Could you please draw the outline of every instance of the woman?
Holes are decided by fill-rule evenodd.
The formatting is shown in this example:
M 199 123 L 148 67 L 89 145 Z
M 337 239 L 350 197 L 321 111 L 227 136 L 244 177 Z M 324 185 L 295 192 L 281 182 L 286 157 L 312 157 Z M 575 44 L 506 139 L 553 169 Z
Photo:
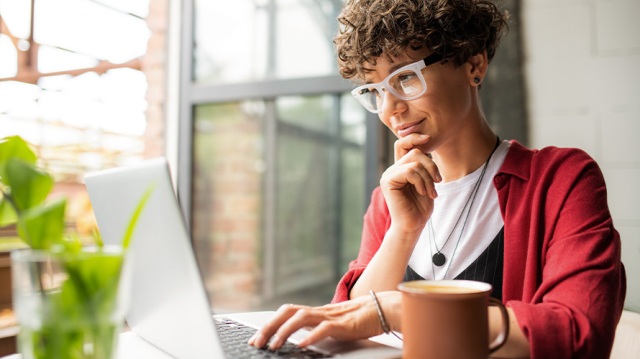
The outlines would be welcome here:
M 335 39 L 341 74 L 363 83 L 351 93 L 370 111 L 378 113 L 380 119 L 398 138 L 395 144 L 395 163 L 386 170 L 367 210 L 359 255 L 338 285 L 333 304 L 315 308 L 293 305 L 282 306 L 272 321 L 249 341 L 253 346 L 279 348 L 290 334 L 303 326 L 316 326 L 300 345 L 305 346 L 327 336 L 346 340 L 370 337 L 384 332 L 369 291 L 375 291 L 390 328 L 401 332 L 400 312 L 401 300 L 396 286 L 405 279 L 473 279 L 492 283 L 495 297 L 501 298 L 508 308 L 512 327 L 507 343 L 495 355 L 499 357 L 570 358 L 608 358 L 626 293 L 624 268 L 620 260 L 620 240 L 608 210 L 604 179 L 596 163 L 584 151 L 551 147 L 533 151 L 514 141 L 499 140 L 486 121 L 480 104 L 479 90 L 506 24 L 506 16 L 487 0 L 347 0 L 339 19 L 342 28 Z M 488 309 L 492 339 L 500 327 L 499 316 L 493 307 Z

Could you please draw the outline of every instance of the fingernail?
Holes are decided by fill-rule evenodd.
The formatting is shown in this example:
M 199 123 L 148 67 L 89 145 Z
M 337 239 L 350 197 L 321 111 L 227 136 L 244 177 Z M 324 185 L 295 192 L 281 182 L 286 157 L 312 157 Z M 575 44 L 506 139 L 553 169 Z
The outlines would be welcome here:
M 251 336 L 247 342 L 249 345 L 253 345 L 254 342 L 256 338 L 257 334 L 258 333 L 254 334 L 252 337 Z
M 442 180 L 441 175 L 438 173 L 437 172 L 435 177 L 436 181 L 437 182 L 443 181 Z
M 260 348 L 265 347 L 263 346 L 267 343 L 266 342 L 262 334 L 258 332 L 259 333 L 254 334 L 254 338 L 253 336 L 254 341 L 253 343 L 255 347 Z
M 283 340 L 277 335 L 274 335 L 269 345 L 269 347 L 271 350 L 275 350 L 279 349 L 282 345 L 283 344 Z

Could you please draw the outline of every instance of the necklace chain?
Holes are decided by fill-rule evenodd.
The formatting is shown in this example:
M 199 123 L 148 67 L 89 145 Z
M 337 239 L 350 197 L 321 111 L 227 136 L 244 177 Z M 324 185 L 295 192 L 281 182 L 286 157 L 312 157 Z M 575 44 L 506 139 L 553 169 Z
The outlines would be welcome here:
M 491 158 L 501 142 L 497 135 L 495 146 L 484 164 L 482 171 L 463 207 L 460 214 L 447 238 L 439 250 L 438 249 L 431 219 L 428 220 L 430 242 L 433 241 L 436 253 L 432 255 L 431 248 L 431 243 L 429 246 L 430 255 L 432 258 L 431 264 L 433 277 L 435 281 L 435 273 L 434 262 L 438 261 L 440 264 L 435 264 L 442 267 L 446 262 L 446 257 L 441 252 L 444 248 L 454 232 L 466 209 L 467 213 L 450 259 L 442 279 L 445 279 L 453 261 L 453 258 L 456 252 L 465 228 L 475 199 Z

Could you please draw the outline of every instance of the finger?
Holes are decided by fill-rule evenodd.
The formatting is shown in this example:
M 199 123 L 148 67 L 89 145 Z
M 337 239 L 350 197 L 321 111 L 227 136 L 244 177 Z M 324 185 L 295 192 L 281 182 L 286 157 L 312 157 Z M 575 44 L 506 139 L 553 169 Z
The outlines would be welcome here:
M 420 164 L 415 162 L 405 165 L 408 167 L 406 171 L 406 175 L 408 183 L 412 184 L 418 193 L 419 195 L 426 196 L 430 195 L 427 188 L 431 181 L 428 173 L 424 167 Z
M 261 348 L 265 346 L 281 326 L 298 311 L 304 307 L 292 304 L 283 304 L 276 312 L 269 322 L 256 332 L 253 337 L 249 339 L 248 344 Z
M 427 171 L 428 175 L 425 177 L 423 172 L 419 173 L 424 177 L 426 192 L 431 198 L 435 199 L 437 196 L 437 192 L 434 184 L 442 181 L 438 166 L 436 164 L 433 160 L 418 149 L 413 149 L 406 155 L 391 167 L 406 163 L 419 163 Z M 425 192 L 418 192 L 422 195 L 425 195 Z
M 395 162 L 398 164 L 414 162 L 418 162 L 422 164 L 429 173 L 430 177 L 432 178 L 433 182 L 440 182 L 442 179 L 440 174 L 439 169 L 435 162 L 428 156 L 420 150 L 415 147 L 399 160 Z
M 423 165 L 412 164 L 412 168 L 408 175 L 408 179 L 411 184 L 413 184 L 419 194 L 423 196 L 427 196 L 434 199 L 438 196 L 432 176 Z
M 402 189 L 408 184 L 413 185 L 419 195 L 426 196 L 433 198 L 437 197 L 437 193 L 430 174 L 421 162 L 416 161 L 402 164 L 397 164 L 389 168 L 383 175 L 381 179 L 381 184 L 387 183 L 387 188 L 394 190 Z
M 325 319 L 310 332 L 298 345 L 304 347 L 315 343 L 325 338 L 330 337 L 343 341 L 362 339 L 367 338 L 382 333 L 374 303 L 372 302 L 370 296 L 360 297 L 344 303 L 348 305 L 340 307 L 335 307 L 327 314 Z
M 415 133 L 399 139 L 394 143 L 394 156 L 396 162 L 417 146 L 423 145 L 429 141 L 431 137 L 428 135 Z
M 324 318 L 317 309 L 311 308 L 304 308 L 299 310 L 288 320 L 279 327 L 269 346 L 270 349 L 275 350 L 279 349 L 286 341 L 290 335 L 302 328 L 310 326 L 315 326 L 321 323 Z
M 315 343 L 324 338 L 331 336 L 339 336 L 336 334 L 340 331 L 337 327 L 335 322 L 326 320 L 322 322 L 312 330 L 310 332 L 307 337 L 306 337 L 298 343 L 298 347 L 306 347 Z

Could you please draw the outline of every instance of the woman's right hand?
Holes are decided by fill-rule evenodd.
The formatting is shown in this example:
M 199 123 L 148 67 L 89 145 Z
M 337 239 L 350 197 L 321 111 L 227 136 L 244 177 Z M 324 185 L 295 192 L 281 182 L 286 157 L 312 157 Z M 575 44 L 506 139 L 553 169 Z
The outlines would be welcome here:
M 288 304 L 283 305 L 267 323 L 249 340 L 248 344 L 260 348 L 265 347 L 268 343 L 271 350 L 276 350 L 281 348 L 291 334 L 302 328 L 309 328 L 308 336 L 299 343 L 299 347 L 305 347 L 327 337 L 332 337 L 338 340 L 347 341 L 367 338 L 384 333 L 376 307 L 371 297 L 367 295 L 348 301 L 316 307 Z M 400 316 L 401 306 L 401 293 L 397 291 L 388 291 L 375 294 L 391 330 L 401 330 Z
M 360 277 L 354 284 L 349 293 L 349 298 L 354 298 L 366 295 L 370 289 L 378 292 L 396 290 L 398 284 L 402 281 L 413 250 L 425 226 L 433 211 L 434 200 L 437 196 L 435 189 L 434 182 L 440 182 L 441 178 L 437 166 L 426 153 L 425 149 L 430 139 L 429 135 L 411 134 L 396 141 L 395 146 L 395 163 L 386 170 L 380 179 L 380 185 L 391 219 L 391 226 L 385 233 L 381 243 Z
M 396 140 L 394 147 L 395 163 L 384 172 L 379 182 L 392 219 L 392 225 L 401 231 L 414 233 L 421 232 L 433 212 L 434 199 L 438 196 L 433 183 L 440 182 L 441 178 L 437 166 L 429 156 L 420 149 L 431 139 L 429 135 L 414 133 Z

